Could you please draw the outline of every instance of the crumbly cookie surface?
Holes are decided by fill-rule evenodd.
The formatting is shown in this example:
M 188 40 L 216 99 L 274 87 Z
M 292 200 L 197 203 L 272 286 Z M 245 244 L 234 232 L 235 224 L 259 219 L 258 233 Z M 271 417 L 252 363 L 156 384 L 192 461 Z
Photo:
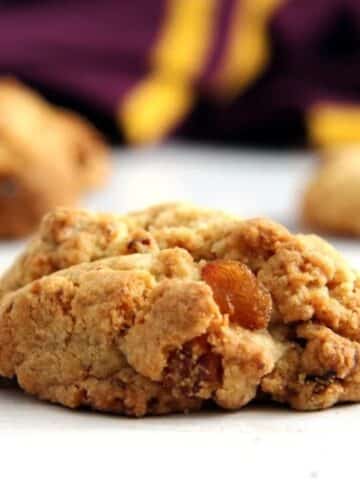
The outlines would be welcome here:
M 0 314 L 0 373 L 8 377 L 16 376 L 19 383 L 25 390 L 42 398 L 71 407 L 87 405 L 97 409 L 136 415 L 198 409 L 205 400 L 212 400 L 226 408 L 238 408 L 254 398 L 261 378 L 272 370 L 282 351 L 282 344 L 271 338 L 266 330 L 251 333 L 239 325 L 233 324 L 220 311 L 209 286 L 201 280 L 201 266 L 193 261 L 189 253 L 181 249 L 169 249 L 156 254 L 136 254 L 80 265 L 40 279 L 8 295 L 2 303 Z
M 324 160 L 319 167 L 317 172 L 306 189 L 303 205 L 303 218 L 305 223 L 311 227 L 321 231 L 343 235 L 360 236 L 360 150 L 358 146 L 348 146 L 335 149 L 324 153 Z
M 137 253 L 156 252 L 160 249 L 176 246 L 185 248 L 197 259 L 214 256 L 211 251 L 211 245 L 225 234 L 238 219 L 217 211 L 199 208 L 183 203 L 160 205 L 126 215 L 104 214 L 67 208 L 59 208 L 45 216 L 37 233 L 25 251 L 3 277 L 0 283 L 0 295 L 6 292 L 20 287 L 42 276 L 83 262 L 87 262 L 118 255 Z
M 42 398 L 72 407 L 86 405 L 96 409 L 139 415 L 198 409 L 209 401 L 227 409 L 237 409 L 257 398 L 268 398 L 302 410 L 313 410 L 330 407 L 338 402 L 360 401 L 359 349 L 360 345 L 360 278 L 330 245 L 315 235 L 292 235 L 283 227 L 267 219 L 240 220 L 183 205 L 165 205 L 125 216 L 109 217 L 77 211 L 73 212 L 76 226 L 56 228 L 52 220 L 62 214 L 64 226 L 71 216 L 69 210 L 59 210 L 44 221 L 42 231 L 24 256 L 3 280 L 3 296 L 0 309 L 0 373 L 7 377 L 15 377 L 24 389 Z M 40 255 L 50 267 L 43 270 Z
M 25 235 L 34 230 L 45 213 L 60 205 L 74 205 L 81 192 L 102 183 L 107 175 L 108 166 L 107 151 L 104 141 L 94 128 L 78 115 L 52 106 L 30 89 L 13 79 L 4 78 L 0 80 L 0 237 L 13 237 Z

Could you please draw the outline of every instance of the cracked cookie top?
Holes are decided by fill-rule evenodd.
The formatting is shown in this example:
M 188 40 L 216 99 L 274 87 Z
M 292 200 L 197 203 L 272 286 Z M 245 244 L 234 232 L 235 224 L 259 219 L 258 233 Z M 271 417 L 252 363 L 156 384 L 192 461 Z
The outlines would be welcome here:
M 211 401 L 225 408 L 239 408 L 255 398 L 285 402 L 298 409 L 316 409 L 328 407 L 338 402 L 360 400 L 360 371 L 359 367 L 360 311 L 359 276 L 330 245 L 315 235 L 293 235 L 285 228 L 267 219 L 244 220 L 180 204 L 171 204 L 121 216 L 94 214 L 83 211 L 60 209 L 46 217 L 38 234 L 25 252 L 3 278 L 0 318 L 0 372 L 7 377 L 15 376 L 25 389 L 41 397 L 70 406 L 90 405 L 94 408 L 138 415 L 196 409 Z

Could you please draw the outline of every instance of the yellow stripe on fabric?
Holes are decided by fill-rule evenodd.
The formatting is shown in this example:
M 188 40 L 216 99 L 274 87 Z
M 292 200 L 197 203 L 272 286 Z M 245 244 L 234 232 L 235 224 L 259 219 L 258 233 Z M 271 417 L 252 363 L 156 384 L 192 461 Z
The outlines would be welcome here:
M 224 55 L 224 60 L 220 66 L 214 84 L 225 97 L 232 97 L 245 88 L 263 71 L 268 62 L 270 54 L 268 34 L 268 24 L 274 12 L 285 0 L 237 0 L 230 28 L 228 46 Z
M 313 107 L 308 114 L 307 119 L 307 123 L 310 140 L 313 144 L 321 146 L 334 146 L 343 144 L 356 143 L 360 143 L 360 105 L 358 106 L 339 104 L 333 104 L 327 103 L 325 104 L 319 104 Z
M 168 9 L 162 31 L 151 55 L 151 73 L 133 89 L 124 100 L 119 113 L 119 119 L 127 140 L 132 143 L 140 143 L 155 142 L 160 140 L 176 127 L 190 109 L 194 101 L 193 82 L 199 75 L 204 67 L 211 45 L 218 0 L 168 0 Z

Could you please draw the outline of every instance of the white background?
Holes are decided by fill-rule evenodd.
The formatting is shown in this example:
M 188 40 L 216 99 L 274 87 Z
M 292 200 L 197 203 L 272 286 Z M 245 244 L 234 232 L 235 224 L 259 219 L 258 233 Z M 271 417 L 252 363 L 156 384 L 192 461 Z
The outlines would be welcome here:
M 209 478 L 250 478 L 323 479 L 359 477 L 360 405 L 343 406 L 317 413 L 299 413 L 280 407 L 248 407 L 236 413 L 212 412 L 154 418 L 132 419 L 86 412 L 75 412 L 37 401 L 12 388 L 0 388 L 0 478 L 132 478 L 151 477 L 172 479 Z M 164 201 L 183 200 L 232 212 L 245 217 L 263 215 L 283 223 L 293 230 L 299 230 L 298 213 L 301 193 L 315 163 L 308 153 L 256 153 L 248 151 L 178 145 L 142 150 L 121 150 L 114 152 L 114 173 L 106 191 L 99 192 L 84 199 L 83 205 L 96 210 L 124 212 Z M 360 244 L 357 240 L 330 239 L 355 266 L 360 268 Z M 5 268 L 23 246 L 23 242 L 0 243 L 0 269 Z

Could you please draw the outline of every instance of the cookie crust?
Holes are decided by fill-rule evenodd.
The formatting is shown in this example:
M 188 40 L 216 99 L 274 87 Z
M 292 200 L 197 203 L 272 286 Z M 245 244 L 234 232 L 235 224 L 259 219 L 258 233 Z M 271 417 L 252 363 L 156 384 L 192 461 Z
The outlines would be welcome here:
M 360 401 L 360 283 L 359 276 L 329 244 L 315 235 L 294 235 L 280 225 L 266 219 L 243 220 L 183 205 L 165 205 L 123 216 L 105 216 L 82 211 L 59 210 L 45 218 L 39 236 L 2 280 L 3 295 L 0 308 L 0 373 L 7 377 L 15 377 L 25 390 L 42 398 L 72 407 L 84 406 L 136 416 L 200 409 L 210 401 L 226 409 L 237 409 L 254 400 L 267 398 L 301 410 L 318 410 L 341 402 Z M 257 308 L 248 309 L 248 297 L 259 303 Z M 219 292 L 228 298 L 227 303 L 219 297 Z M 270 298 L 270 309 L 265 298 Z

